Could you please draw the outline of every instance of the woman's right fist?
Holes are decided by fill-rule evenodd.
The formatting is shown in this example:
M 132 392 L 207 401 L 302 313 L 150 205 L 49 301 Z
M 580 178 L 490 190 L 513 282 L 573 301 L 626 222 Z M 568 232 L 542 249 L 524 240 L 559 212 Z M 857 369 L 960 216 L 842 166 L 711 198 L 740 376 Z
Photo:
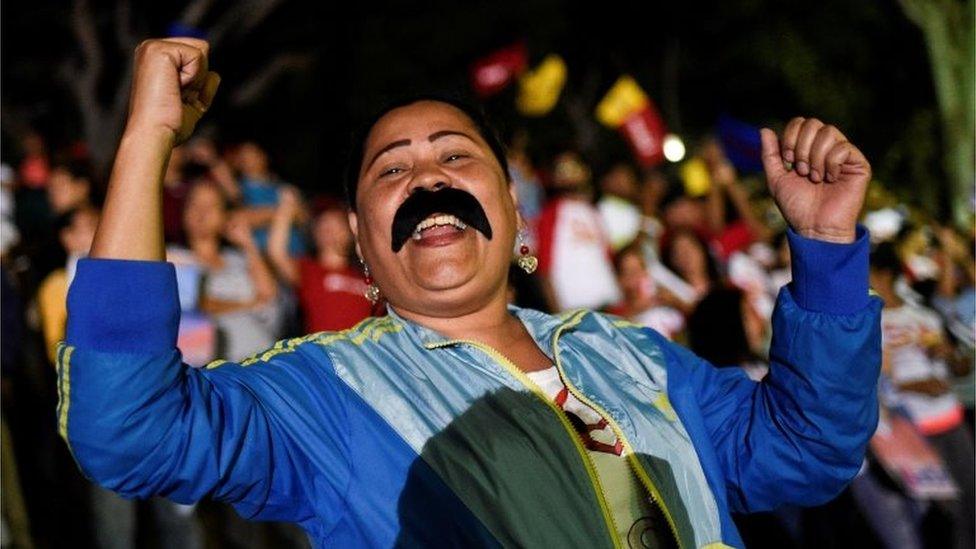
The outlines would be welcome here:
M 172 137 L 174 146 L 188 139 L 197 123 L 211 104 L 220 80 L 218 75 L 208 70 L 209 45 L 206 41 L 192 38 L 169 38 L 143 41 L 136 49 L 134 77 L 131 89 L 127 130 L 162 132 L 168 137 Z

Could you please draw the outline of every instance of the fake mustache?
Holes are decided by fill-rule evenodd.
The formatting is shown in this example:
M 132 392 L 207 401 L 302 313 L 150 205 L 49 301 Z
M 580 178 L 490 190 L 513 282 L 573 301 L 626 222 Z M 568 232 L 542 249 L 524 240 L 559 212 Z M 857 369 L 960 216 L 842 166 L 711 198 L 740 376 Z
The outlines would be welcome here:
M 411 194 L 399 207 L 393 220 L 391 246 L 394 253 L 399 252 L 411 236 L 419 223 L 433 214 L 453 215 L 469 226 L 479 230 L 488 240 L 492 239 L 492 230 L 483 208 L 474 196 L 462 190 L 449 187 L 436 191 L 419 189 Z

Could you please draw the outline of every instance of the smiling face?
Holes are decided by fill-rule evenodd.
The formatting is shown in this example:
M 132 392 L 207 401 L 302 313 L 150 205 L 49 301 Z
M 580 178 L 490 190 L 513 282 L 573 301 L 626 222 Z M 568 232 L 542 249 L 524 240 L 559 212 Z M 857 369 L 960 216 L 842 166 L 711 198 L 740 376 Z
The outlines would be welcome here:
M 390 111 L 373 125 L 365 141 L 356 194 L 356 213 L 349 216 L 359 251 L 371 270 L 377 284 L 392 306 L 421 315 L 445 318 L 473 313 L 496 299 L 504 300 L 507 276 L 518 223 L 514 197 L 504 170 L 473 121 L 461 110 L 451 105 L 435 101 L 419 101 Z M 397 211 L 407 198 L 421 190 L 437 191 L 452 188 L 470 193 L 482 208 L 492 230 L 492 238 L 469 226 L 433 213 L 432 217 L 442 220 L 411 238 L 397 251 L 393 251 L 392 228 Z M 431 224 L 429 217 L 423 227 Z

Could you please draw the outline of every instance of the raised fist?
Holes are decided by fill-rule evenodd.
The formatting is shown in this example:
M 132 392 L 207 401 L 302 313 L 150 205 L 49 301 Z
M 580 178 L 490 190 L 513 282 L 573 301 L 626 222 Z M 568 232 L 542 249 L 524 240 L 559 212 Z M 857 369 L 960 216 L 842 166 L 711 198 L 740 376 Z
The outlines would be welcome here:
M 174 144 L 180 144 L 188 139 L 197 123 L 211 104 L 220 80 L 218 74 L 208 71 L 208 58 L 209 46 L 206 41 L 192 38 L 169 38 L 157 40 L 147 40 L 140 44 L 135 52 L 135 68 L 129 106 L 128 127 L 171 133 Z
M 832 242 L 849 243 L 854 241 L 857 222 L 871 175 L 871 167 L 861 151 L 847 140 L 837 128 L 813 118 L 796 117 L 788 123 L 779 140 L 773 130 L 761 129 L 763 163 L 770 191 L 783 215 L 794 231 L 806 237 Z

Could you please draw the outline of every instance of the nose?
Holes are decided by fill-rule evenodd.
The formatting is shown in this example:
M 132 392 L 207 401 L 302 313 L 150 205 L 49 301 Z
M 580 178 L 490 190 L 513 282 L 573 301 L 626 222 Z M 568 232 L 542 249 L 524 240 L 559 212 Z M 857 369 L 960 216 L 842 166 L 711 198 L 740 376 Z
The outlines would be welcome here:
M 418 190 L 423 189 L 429 191 L 437 191 L 452 186 L 448 177 L 440 170 L 435 166 L 431 166 L 420 170 L 415 176 L 411 182 L 409 191 L 411 195 Z

